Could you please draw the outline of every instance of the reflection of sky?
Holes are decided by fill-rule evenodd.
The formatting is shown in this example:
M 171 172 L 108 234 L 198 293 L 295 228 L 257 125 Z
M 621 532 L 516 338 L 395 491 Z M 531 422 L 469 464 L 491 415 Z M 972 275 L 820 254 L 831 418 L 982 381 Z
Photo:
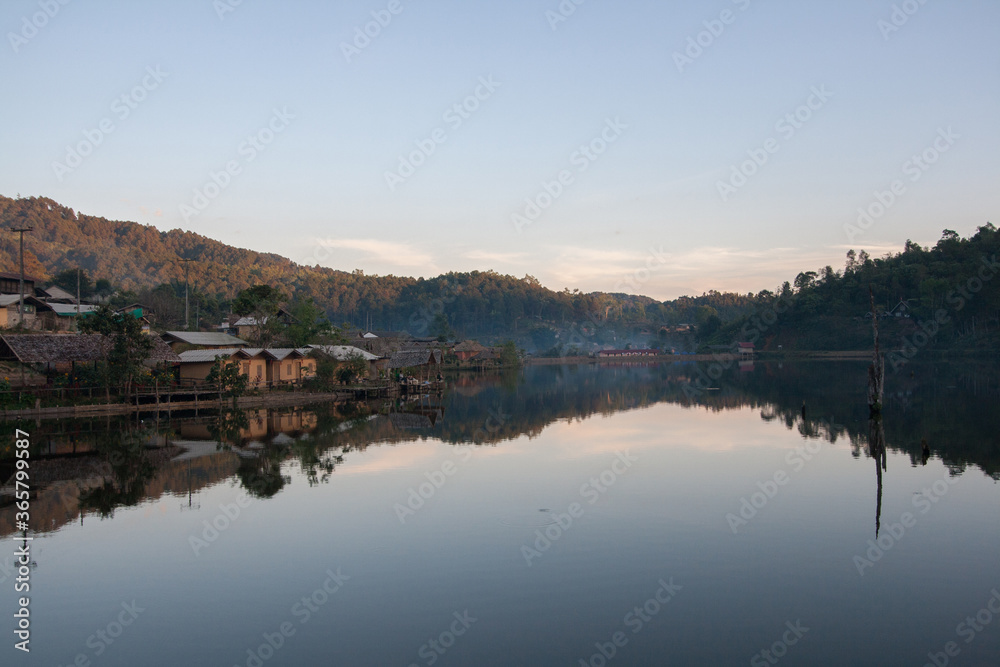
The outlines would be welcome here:
M 478 620 L 438 664 L 575 664 L 619 629 L 630 638 L 616 664 L 747 664 L 754 654 L 780 638 L 786 621 L 800 621 L 811 630 L 788 654 L 787 664 L 840 665 L 922 664 L 922 656 L 957 638 L 954 626 L 981 608 L 1000 581 L 998 485 L 977 470 L 969 470 L 925 516 L 913 507 L 913 495 L 947 474 L 938 460 L 913 468 L 906 458 L 890 454 L 883 503 L 883 533 L 908 510 L 918 522 L 861 578 L 852 560 L 874 536 L 875 462 L 852 457 L 846 439 L 822 443 L 817 455 L 797 472 L 787 457 L 807 441 L 780 422 L 765 423 L 754 409 L 715 413 L 662 403 L 648 409 L 553 424 L 533 439 L 523 437 L 491 447 L 452 446 L 431 440 L 350 452 L 327 484 L 310 488 L 294 463 L 287 466 L 293 482 L 271 500 L 255 502 L 197 558 L 187 540 L 240 494 L 233 482 L 197 493 L 194 510 L 180 512 L 181 498 L 165 498 L 153 506 L 117 511 L 114 520 L 86 519 L 34 544 L 39 565 L 32 578 L 32 610 L 37 648 L 23 664 L 68 664 L 79 650 L 94 658 L 85 639 L 115 618 L 121 602 L 134 600 L 146 610 L 96 664 L 147 665 L 154 650 L 161 664 L 245 665 L 247 649 L 286 620 L 295 623 L 296 634 L 268 664 L 427 664 L 417 653 L 423 643 L 447 629 L 454 612 L 468 610 Z M 531 522 L 543 523 L 575 502 L 582 503 L 583 515 L 529 568 L 520 549 L 537 538 Z M 684 586 L 675 599 L 637 635 L 622 625 L 626 613 L 655 594 L 659 578 Z M 725 518 L 780 469 L 790 480 L 735 536 Z M 322 584 L 328 567 L 352 577 L 304 626 L 291 612 L 293 604 Z M 458 471 L 402 526 L 393 508 L 450 460 Z M 591 506 L 580 487 L 609 468 L 620 450 L 639 459 Z M 993 629 L 962 648 L 963 665 L 1000 655 L 1000 635 Z

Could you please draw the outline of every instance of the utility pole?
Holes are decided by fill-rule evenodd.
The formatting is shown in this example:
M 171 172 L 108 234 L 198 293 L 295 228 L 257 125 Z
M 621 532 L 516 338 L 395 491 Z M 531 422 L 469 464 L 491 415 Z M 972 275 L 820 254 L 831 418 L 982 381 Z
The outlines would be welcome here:
M 33 228 L 12 228 L 12 231 L 20 233 L 20 257 L 19 304 L 19 323 L 23 329 L 24 319 L 24 233 L 33 231 Z
M 190 330 L 189 309 L 189 293 L 188 266 L 190 262 L 195 261 L 194 259 L 179 259 L 185 266 L 185 330 Z

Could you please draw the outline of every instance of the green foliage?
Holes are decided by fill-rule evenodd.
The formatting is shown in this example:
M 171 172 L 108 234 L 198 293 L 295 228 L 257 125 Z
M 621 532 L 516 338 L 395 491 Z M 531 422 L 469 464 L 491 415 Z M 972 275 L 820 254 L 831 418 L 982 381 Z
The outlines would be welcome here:
M 312 297 L 294 301 L 287 309 L 292 319 L 285 328 L 283 334 L 286 341 L 290 347 L 299 348 L 319 341 L 330 336 L 334 333 L 333 328 L 322 309 L 315 302 Z
M 104 337 L 105 361 L 103 366 L 105 385 L 109 392 L 113 387 L 127 395 L 138 380 L 148 375 L 148 370 L 143 363 L 148 360 L 153 349 L 153 342 L 149 335 L 144 334 L 140 321 L 129 315 L 119 315 L 106 305 L 102 305 L 88 317 L 82 319 L 79 323 L 81 334 L 99 334 Z
M 77 282 L 78 270 L 75 268 L 68 268 L 61 271 L 53 278 L 52 283 L 73 295 L 77 295 Z M 85 270 L 79 270 L 79 284 L 80 294 L 84 297 L 91 295 L 93 291 L 93 285 L 90 277 Z
M 337 370 L 337 378 L 343 383 L 348 384 L 353 382 L 358 378 L 364 376 L 369 366 L 362 356 L 355 354 L 350 356 L 344 361 L 341 364 Z
M 516 345 L 513 340 L 506 340 L 501 345 L 501 349 L 499 357 L 501 366 L 509 367 L 520 366 L 520 354 Z
M 248 338 L 252 344 L 258 347 L 270 347 L 283 331 L 284 325 L 278 315 L 279 310 L 286 297 L 282 291 L 269 285 L 259 284 L 241 291 L 233 301 L 231 306 L 234 313 L 241 316 L 253 318 L 256 324 Z M 311 326 L 315 326 L 315 320 Z
M 231 361 L 221 355 L 216 357 L 206 379 L 206 383 L 218 386 L 224 397 L 232 398 L 234 407 L 238 397 L 243 395 L 246 391 L 248 386 L 248 377 L 240 371 L 238 362 Z

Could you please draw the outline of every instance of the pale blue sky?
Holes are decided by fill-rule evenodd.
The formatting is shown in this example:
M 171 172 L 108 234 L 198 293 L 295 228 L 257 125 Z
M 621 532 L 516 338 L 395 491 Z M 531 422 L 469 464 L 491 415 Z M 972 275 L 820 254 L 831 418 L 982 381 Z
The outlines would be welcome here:
M 829 263 L 840 269 L 848 246 L 878 254 L 899 249 L 907 238 L 933 244 L 946 226 L 966 235 L 999 216 L 1000 4 L 993 0 L 795 2 L 774 0 L 659 2 L 587 0 L 553 30 L 548 12 L 558 12 L 559 0 L 286 2 L 246 0 L 220 17 L 218 9 L 235 0 L 177 0 L 166 2 L 7 0 L 0 8 L 0 66 L 7 93 L 0 132 L 0 194 L 45 195 L 85 213 L 198 232 L 225 242 L 350 271 L 430 276 L 449 270 L 490 269 L 521 276 L 528 272 L 553 288 L 638 292 L 662 299 L 714 289 L 755 292 Z M 717 184 L 770 139 L 776 152 L 724 201 Z M 549 207 L 519 231 L 512 219 L 565 170 L 568 184 Z M 844 231 L 897 178 L 906 190 L 867 230 Z M 399 158 L 435 136 L 440 142 L 411 176 L 389 188 L 385 173 L 399 168 Z M 371 20 L 373 11 L 393 19 L 348 61 L 341 47 Z M 66 148 L 88 143 L 86 131 L 101 142 L 71 170 Z M 680 71 L 673 56 L 702 34 L 703 51 Z M 575 151 L 603 133 L 614 142 L 592 160 Z M 929 149 L 936 161 L 916 180 L 906 160 Z M 895 6 L 916 10 L 896 32 L 884 33 Z M 809 101 L 814 105 L 798 128 L 775 123 Z M 230 163 L 239 171 L 215 194 L 210 176 Z M 194 216 L 196 188 L 217 195 Z M 447 112 L 479 90 L 464 119 Z M 133 108 L 115 101 L 144 83 Z M 261 149 L 243 143 L 263 129 Z M 112 133 L 93 133 L 104 119 Z

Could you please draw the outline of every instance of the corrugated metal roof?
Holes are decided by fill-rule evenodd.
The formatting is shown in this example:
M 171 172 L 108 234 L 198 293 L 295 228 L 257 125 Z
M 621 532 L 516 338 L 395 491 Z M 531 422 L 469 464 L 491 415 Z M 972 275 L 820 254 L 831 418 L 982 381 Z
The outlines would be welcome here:
M 97 306 L 86 304 L 67 304 L 48 302 L 47 304 L 51 309 L 59 315 L 69 316 L 73 316 L 77 315 L 77 308 L 79 307 L 79 314 L 94 312 L 99 307 Z
M 239 348 L 227 348 L 223 349 L 197 350 L 186 351 L 179 354 L 181 363 L 200 363 L 213 362 L 217 356 L 230 357 L 234 354 L 241 351 Z
M 167 331 L 162 336 L 170 342 L 170 339 L 193 345 L 216 346 L 225 346 L 229 347 L 242 346 L 246 346 L 247 342 L 228 334 L 216 332 L 198 332 L 176 331 Z
M 359 356 L 368 361 L 378 360 L 378 356 L 356 347 L 343 345 L 311 345 L 310 348 L 318 350 L 340 361 L 344 361 L 353 356 Z

